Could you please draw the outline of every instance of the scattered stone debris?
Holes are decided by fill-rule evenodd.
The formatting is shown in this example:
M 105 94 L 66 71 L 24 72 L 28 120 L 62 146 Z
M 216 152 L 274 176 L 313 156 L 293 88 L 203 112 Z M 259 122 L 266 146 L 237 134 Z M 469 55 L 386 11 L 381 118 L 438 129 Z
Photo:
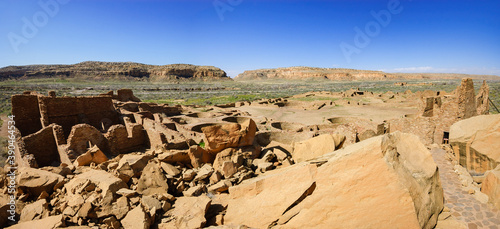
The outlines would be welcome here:
M 8 228 L 48 228 L 81 226 L 85 228 L 284 228 L 330 228 L 332 224 L 350 228 L 395 225 L 406 228 L 433 228 L 437 223 L 454 225 L 443 213 L 443 193 L 437 168 L 424 144 L 441 143 L 445 130 L 450 132 L 449 140 L 454 151 L 449 153 L 457 162 L 457 172 L 463 174 L 464 186 L 471 194 L 486 196 L 491 203 L 500 206 L 499 157 L 491 149 L 497 142 L 498 115 L 480 116 L 487 108 L 488 87 L 484 83 L 477 98 L 471 90 L 471 81 L 465 79 L 455 93 L 430 92 L 406 93 L 413 99 L 421 99 L 421 115 L 377 123 L 362 118 L 338 117 L 330 119 L 331 124 L 310 125 L 288 122 L 278 122 L 262 117 L 253 117 L 235 108 L 243 106 L 297 106 L 306 109 L 323 109 L 343 102 L 321 101 L 304 108 L 304 104 L 284 98 L 213 106 L 204 113 L 194 107 L 161 105 L 141 102 L 128 88 L 92 97 L 58 97 L 53 93 L 47 96 L 31 92 L 11 97 L 18 130 L 16 152 L 18 171 L 16 197 L 17 204 L 16 217 L 18 223 Z M 382 101 L 397 101 L 397 94 L 391 92 L 379 94 L 354 89 L 334 95 L 343 98 L 370 96 Z M 6 171 L 0 170 L 0 203 L 5 207 L 7 182 Z M 8 227 L 8 221 L 0 221 L 0 227 Z M 315 96 L 311 93 L 302 96 Z

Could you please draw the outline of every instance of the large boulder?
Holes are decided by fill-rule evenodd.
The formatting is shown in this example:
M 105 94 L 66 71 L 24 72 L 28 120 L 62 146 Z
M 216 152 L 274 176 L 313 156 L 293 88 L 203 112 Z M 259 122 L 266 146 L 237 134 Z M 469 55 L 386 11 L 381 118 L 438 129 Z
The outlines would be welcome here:
M 87 166 L 93 164 L 91 163 L 100 164 L 108 160 L 107 156 L 96 146 L 94 146 L 91 148 L 85 153 L 77 157 L 77 158 L 74 163 L 75 166 Z
M 148 162 L 151 157 L 150 155 L 146 154 L 125 154 L 120 160 L 118 165 L 117 170 L 119 170 L 127 164 L 131 167 L 134 173 L 134 176 L 139 176 L 144 168 L 148 163 Z
M 199 168 L 200 167 L 205 163 L 213 163 L 216 156 L 208 152 L 204 149 L 202 148 L 198 145 L 194 145 L 189 148 L 188 154 L 189 156 L 191 161 L 191 165 L 195 168 Z
M 205 144 L 205 149 L 212 153 L 216 153 L 221 151 L 227 148 L 235 147 L 239 147 L 252 145 L 254 140 L 257 128 L 255 123 L 252 119 L 248 119 L 240 123 L 233 123 L 221 125 L 216 125 L 208 126 L 201 128 L 204 136 L 203 140 Z
M 158 163 L 154 161 L 150 161 L 144 169 L 138 183 L 137 188 L 137 192 L 144 195 L 163 194 L 168 194 L 168 186 L 167 179 L 161 171 L 161 167 Z
M 128 212 L 124 219 L 121 220 L 121 223 L 124 229 L 146 229 L 150 228 L 150 218 L 148 214 L 144 211 L 143 207 L 140 204 L 132 210 Z
M 48 203 L 46 199 L 41 199 L 25 206 L 22 210 L 20 218 L 20 222 L 30 221 L 40 219 L 48 216 L 49 212 L 48 207 Z
M 500 114 L 495 115 L 486 115 L 478 116 L 457 122 L 450 127 L 450 136 L 449 141 L 460 164 L 466 168 L 473 174 L 482 174 L 489 170 L 496 168 L 496 166 L 500 164 L 500 151 L 498 150 L 500 147 Z
M 272 224 L 279 228 L 331 228 L 333 224 L 347 228 L 433 228 L 443 207 L 443 191 L 440 183 L 438 171 L 430 153 L 416 136 L 397 132 L 392 134 L 372 138 L 315 159 L 270 172 L 244 182 L 240 185 L 229 189 L 231 199 L 224 219 L 226 224 L 265 228 Z
M 174 228 L 181 228 L 190 229 L 201 228 L 205 226 L 206 222 L 205 216 L 209 208 L 211 203 L 211 199 L 204 195 L 197 197 L 179 197 L 176 201 L 173 209 L 169 210 L 165 215 L 166 217 L 172 219 L 166 223 L 159 224 L 158 228 L 162 229 L 163 228 L 167 229 Z
M 500 164 L 496 169 L 486 172 L 484 181 L 483 182 L 481 188 L 481 192 L 485 193 L 485 194 L 489 196 L 488 201 L 494 205 L 499 209 L 500 209 Z
M 327 153 L 332 152 L 340 147 L 345 140 L 345 136 L 341 135 L 333 134 L 324 134 L 304 141 L 298 142 L 293 145 L 294 150 L 292 156 L 295 162 L 301 162 L 321 156 Z
M 27 228 L 54 229 L 59 228 L 64 225 L 63 215 L 62 214 L 60 215 L 52 216 L 42 219 L 24 222 L 21 222 L 12 226 L 8 227 L 8 229 L 29 229 Z
M 114 199 L 117 191 L 123 188 L 128 188 L 128 186 L 120 179 L 105 171 L 101 170 L 90 170 L 76 176 L 68 182 L 65 186 L 67 191 L 70 196 L 76 195 L 76 196 L 80 195 L 83 188 L 91 183 L 100 189 L 103 197 L 103 204 L 110 204 Z
M 17 182 L 19 189 L 23 190 L 23 192 L 28 194 L 34 198 L 39 197 L 42 192 L 47 192 L 45 193 L 51 194 L 54 190 L 54 189 L 58 184 L 62 184 L 64 177 L 58 174 L 38 169 L 31 168 L 25 167 L 21 167 L 18 171 L 19 173 L 17 177 Z
M 307 164 L 304 163 L 278 170 L 268 172 L 254 179 L 248 180 L 237 186 L 232 186 L 229 190 L 231 200 L 229 202 L 227 212 L 224 218 L 225 224 L 245 225 L 258 228 L 265 228 L 282 215 L 295 203 L 300 201 L 315 188 L 315 182 L 314 178 L 317 169 L 315 165 Z

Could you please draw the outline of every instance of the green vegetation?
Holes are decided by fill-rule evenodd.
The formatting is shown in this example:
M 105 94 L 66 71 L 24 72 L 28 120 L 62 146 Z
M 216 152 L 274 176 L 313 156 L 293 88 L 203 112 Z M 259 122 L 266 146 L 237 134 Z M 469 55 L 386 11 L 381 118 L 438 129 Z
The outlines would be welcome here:
M 338 98 L 323 97 L 319 96 L 316 96 L 312 97 L 308 97 L 292 98 L 287 99 L 289 100 L 302 101 L 307 101 L 305 102 L 311 101 L 326 100 L 334 102 L 335 101 L 340 99 Z
M 8 147 L 8 139 L 2 136 L 0 136 L 0 167 L 4 167 L 5 166 L 5 162 L 7 158 L 8 154 L 7 145 Z
M 490 88 L 490 98 L 495 105 L 500 111 L 500 83 L 495 83 L 497 84 L 489 84 Z M 490 104 L 490 113 L 493 114 L 498 114 L 497 110 Z
M 260 99 L 267 98 L 269 97 L 258 95 L 233 95 L 229 96 L 214 96 L 212 97 L 208 96 L 204 96 L 200 98 L 192 98 L 177 100 L 158 99 L 154 99 L 142 100 L 145 102 L 149 102 L 161 104 L 178 105 L 176 104 L 189 105 L 207 105 L 224 104 L 233 103 L 241 101 L 254 101 Z
M 6 159 L 7 159 L 8 151 L 7 146 L 8 148 L 8 141 L 7 136 L 0 136 L 0 167 L 4 167 Z M 3 119 L 0 119 L 0 128 L 2 127 L 4 123 Z

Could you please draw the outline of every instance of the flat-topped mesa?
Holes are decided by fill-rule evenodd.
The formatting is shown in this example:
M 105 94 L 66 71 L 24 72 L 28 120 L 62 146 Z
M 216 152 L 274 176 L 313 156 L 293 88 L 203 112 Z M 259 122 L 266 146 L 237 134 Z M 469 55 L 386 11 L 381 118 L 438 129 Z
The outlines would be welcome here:
M 299 67 L 291 67 L 287 68 L 265 69 L 245 71 L 244 73 L 238 75 L 234 80 L 243 80 L 266 79 L 304 79 L 311 78 L 335 80 L 346 80 L 369 79 L 383 79 L 388 77 L 395 78 L 396 77 L 380 71 L 356 70 L 352 69 L 332 68 Z
M 465 77 L 479 79 L 487 79 L 498 80 L 499 76 L 483 75 L 474 75 L 445 73 L 387 73 L 380 71 L 362 70 L 339 68 L 327 68 L 305 67 L 286 67 L 288 68 L 265 69 L 251 70 L 243 72 L 233 79 L 238 80 L 255 80 L 278 79 L 315 79 L 338 80 L 384 80 L 407 79 L 457 79 Z
M 187 64 L 157 65 L 151 65 L 129 62 L 102 62 L 89 61 L 71 65 L 38 65 L 16 66 L 11 66 L 0 68 L 0 79 L 27 77 L 95 77 L 127 77 L 148 78 L 153 80 L 172 79 L 229 79 L 224 71 L 219 68 L 211 66 L 199 66 Z

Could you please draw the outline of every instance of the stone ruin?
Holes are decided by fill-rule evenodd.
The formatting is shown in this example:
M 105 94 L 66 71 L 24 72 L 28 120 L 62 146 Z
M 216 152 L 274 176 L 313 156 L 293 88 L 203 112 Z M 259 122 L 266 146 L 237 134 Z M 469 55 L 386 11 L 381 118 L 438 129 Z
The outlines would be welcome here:
M 334 102 L 316 101 L 306 102 L 289 100 L 285 98 L 271 99 L 256 101 L 250 104 L 236 103 L 236 107 L 248 105 L 255 106 L 267 106 L 290 107 L 313 110 L 335 105 L 346 106 L 365 106 L 362 102 L 349 99 L 352 98 L 360 100 L 364 98 L 380 98 L 388 102 L 392 100 L 396 102 L 403 96 L 417 104 L 418 113 L 405 115 L 405 117 L 393 119 L 387 119 L 382 122 L 378 123 L 359 117 L 339 117 L 329 118 L 330 124 L 308 126 L 289 122 L 271 123 L 271 131 L 279 128 L 280 132 L 261 133 L 266 137 L 258 139 L 265 143 L 267 138 L 286 143 L 292 143 L 325 133 L 338 133 L 346 137 L 345 145 L 352 144 L 371 137 L 399 131 L 417 135 L 425 145 L 440 144 L 449 139 L 450 126 L 458 121 L 478 115 L 485 115 L 489 113 L 489 88 L 485 81 L 476 96 L 475 94 L 473 80 L 468 78 L 463 80 L 456 90 L 450 93 L 443 91 L 424 91 L 397 93 L 390 92 L 382 93 L 377 93 L 362 91 L 358 88 L 351 89 L 343 92 L 316 92 L 304 93 L 304 97 L 319 95 L 325 97 L 339 98 Z M 287 132 L 287 136 L 282 136 L 283 132 Z
M 12 228 L 83 226 L 106 228 L 198 228 L 209 226 L 221 228 L 237 228 L 244 225 L 253 228 L 307 228 L 313 225 L 319 228 L 329 228 L 335 224 L 353 228 L 395 225 L 406 228 L 434 228 L 443 209 L 443 192 L 437 167 L 425 145 L 441 142 L 453 122 L 488 112 L 488 89 L 485 82 L 476 98 L 471 80 L 464 80 L 459 88 L 452 93 L 430 91 L 404 94 L 422 101 L 419 115 L 377 123 L 353 117 L 332 118 L 329 124 L 307 126 L 296 123 L 278 122 L 262 117 L 252 117 L 247 113 L 232 108 L 252 104 L 247 102 L 214 106 L 203 112 L 188 106 L 172 106 L 141 102 L 130 90 L 124 89 L 92 97 L 58 97 L 52 92 L 47 96 L 29 92 L 12 97 L 12 111 L 18 124 L 17 161 L 19 167 L 17 197 L 19 206 L 16 215 L 20 222 Z M 375 96 L 390 100 L 399 94 L 391 93 L 375 94 L 354 89 L 337 94 L 344 98 Z M 259 106 L 302 106 L 302 104 L 282 98 L 252 102 Z M 312 110 L 335 105 L 335 103 L 313 102 Z M 337 102 L 353 106 L 363 106 L 348 100 Z M 2 205 L 0 215 L 2 219 L 7 205 Z M 0 175 L 0 187 L 7 179 Z M 0 227 L 8 223 L 0 220 Z M 481 150 L 472 144 L 472 150 Z
M 414 134 L 420 137 L 421 141 L 427 145 L 435 143 L 440 145 L 444 141 L 448 141 L 448 136 L 451 125 L 459 121 L 478 115 L 484 115 L 489 113 L 489 102 L 488 104 L 489 88 L 485 81 L 481 87 L 477 96 L 475 94 L 473 82 L 470 78 L 462 79 L 461 85 L 456 90 L 451 93 L 430 91 L 416 92 L 415 94 L 421 101 L 419 110 L 420 114 L 413 117 L 391 120 L 386 120 L 389 124 L 389 132 L 401 131 Z
M 146 139 L 142 126 L 132 122 L 116 110 L 113 103 L 113 99 L 125 102 L 132 100 L 139 101 L 130 90 L 119 90 L 117 97 L 110 93 L 105 95 L 85 97 L 56 97 L 52 91 L 46 96 L 31 92 L 26 92 L 21 95 L 13 95 L 12 100 L 12 113 L 20 136 L 18 151 L 19 165 L 32 167 L 57 166 L 62 163 L 72 165 L 73 161 L 85 153 L 88 147 L 96 146 L 106 154 L 117 155 L 124 152 L 129 152 L 143 147 L 146 143 Z

